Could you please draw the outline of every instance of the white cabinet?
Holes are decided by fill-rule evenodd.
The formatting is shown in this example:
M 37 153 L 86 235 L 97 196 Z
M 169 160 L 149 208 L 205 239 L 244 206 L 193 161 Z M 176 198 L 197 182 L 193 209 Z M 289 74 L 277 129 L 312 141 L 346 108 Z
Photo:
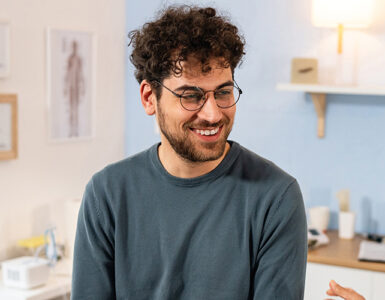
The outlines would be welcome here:
M 337 297 L 331 297 L 326 295 L 326 291 L 328 288 L 330 280 L 334 280 L 343 286 L 352 288 L 362 295 L 368 300 L 385 300 L 385 273 L 372 271 L 327 265 L 315 263 L 308 263 L 307 268 L 305 291 L 305 300 L 322 300 L 326 298 L 335 299 L 342 299 Z
M 372 300 L 384 300 L 385 298 L 385 273 L 373 272 L 373 283 Z

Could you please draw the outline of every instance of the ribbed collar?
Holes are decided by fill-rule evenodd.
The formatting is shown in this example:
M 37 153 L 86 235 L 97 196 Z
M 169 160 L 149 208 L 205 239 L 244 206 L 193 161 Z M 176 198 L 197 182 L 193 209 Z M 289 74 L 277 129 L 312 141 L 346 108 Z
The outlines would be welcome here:
M 150 159 L 153 166 L 163 179 L 173 184 L 181 186 L 196 186 L 201 184 L 205 182 L 213 180 L 219 177 L 227 171 L 235 161 L 238 156 L 240 152 L 240 148 L 239 144 L 233 141 L 227 141 L 230 145 L 230 149 L 227 154 L 217 167 L 208 173 L 197 177 L 191 178 L 182 178 L 174 176 L 168 173 L 161 163 L 158 154 L 158 148 L 160 145 L 160 143 L 153 145 L 149 150 Z

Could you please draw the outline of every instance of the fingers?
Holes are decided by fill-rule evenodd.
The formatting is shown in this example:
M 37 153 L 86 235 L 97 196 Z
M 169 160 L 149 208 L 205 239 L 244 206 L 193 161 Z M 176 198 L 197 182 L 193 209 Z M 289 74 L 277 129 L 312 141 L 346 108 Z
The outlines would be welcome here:
M 327 295 L 332 296 L 338 296 L 335 292 L 334 293 L 332 289 L 328 289 L 330 290 L 327 290 L 326 294 L 327 292 Z
M 346 300 L 365 300 L 365 298 L 350 288 L 345 288 L 336 283 L 333 279 L 329 283 L 330 288 L 326 293 L 330 296 L 337 296 L 341 297 Z
M 344 298 L 345 299 L 349 299 L 346 297 L 349 297 L 349 292 L 344 288 L 338 284 L 333 280 L 331 280 L 329 284 L 329 285 L 331 289 L 334 294 L 334 296 L 339 296 Z

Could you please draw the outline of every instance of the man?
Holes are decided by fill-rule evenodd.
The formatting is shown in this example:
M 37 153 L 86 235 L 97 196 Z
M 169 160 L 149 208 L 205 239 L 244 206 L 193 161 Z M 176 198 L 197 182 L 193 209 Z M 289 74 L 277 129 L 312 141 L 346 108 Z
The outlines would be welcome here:
M 217 15 L 215 9 L 182 6 L 167 8 L 158 19 L 131 33 L 132 52 L 131 60 L 136 68 L 136 77 L 140 85 L 141 102 L 147 115 L 155 115 L 160 129 L 160 143 L 143 152 L 107 167 L 93 176 L 86 189 L 79 215 L 75 248 L 72 299 L 172 299 L 194 300 L 303 299 L 307 249 L 307 232 L 305 212 L 302 197 L 296 180 L 269 161 L 227 139 L 233 125 L 237 103 L 242 93 L 235 80 L 235 70 L 244 53 L 244 42 L 236 27 L 225 18 Z

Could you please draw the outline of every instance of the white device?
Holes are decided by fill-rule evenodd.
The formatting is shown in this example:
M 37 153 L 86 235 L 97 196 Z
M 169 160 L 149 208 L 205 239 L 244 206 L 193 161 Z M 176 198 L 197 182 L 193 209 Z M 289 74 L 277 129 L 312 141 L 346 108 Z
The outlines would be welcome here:
M 36 287 L 45 284 L 48 280 L 50 271 L 49 266 L 49 261 L 45 259 L 36 257 L 29 256 L 26 256 L 13 259 L 2 262 L 3 281 L 4 285 L 8 287 L 12 287 L 24 289 L 28 289 Z
M 329 239 L 327 235 L 321 231 L 318 230 L 314 228 L 309 228 L 308 231 L 308 248 L 311 249 L 315 248 L 319 246 L 328 244 L 329 243 Z

